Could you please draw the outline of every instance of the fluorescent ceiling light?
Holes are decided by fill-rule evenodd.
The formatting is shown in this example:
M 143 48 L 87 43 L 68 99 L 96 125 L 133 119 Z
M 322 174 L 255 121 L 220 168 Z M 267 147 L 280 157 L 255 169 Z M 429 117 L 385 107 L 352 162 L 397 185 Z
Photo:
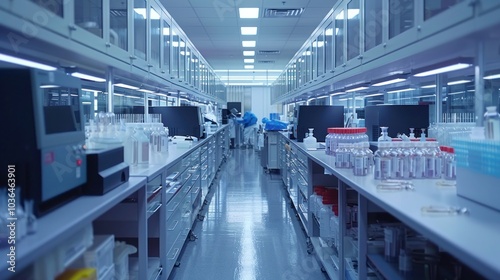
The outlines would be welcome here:
M 82 104 L 87 104 L 88 105 L 92 104 L 92 102 L 86 101 L 82 101 Z
M 406 78 L 396 78 L 388 80 L 372 84 L 372 86 L 383 86 L 400 82 L 406 81 Z
M 454 85 L 463 84 L 471 82 L 471 80 L 458 80 L 456 81 L 448 82 L 447 85 Z
M 358 15 L 359 13 L 359 9 L 348 9 L 347 11 L 348 15 L 348 19 L 352 19 Z M 337 20 L 343 20 L 344 18 L 344 11 L 340 12 L 335 18 Z
M 150 16 L 152 20 L 158 20 L 160 19 L 160 15 L 153 9 L 150 9 Z
M 121 87 L 121 88 L 125 88 L 130 89 L 137 90 L 140 88 L 133 86 L 121 83 L 116 83 L 118 84 L 114 84 L 114 86 Z
M 188 52 L 180 51 L 180 54 L 184 56 L 186 56 L 190 55 L 190 52 Z
M 140 89 L 137 91 L 148 93 L 156 93 L 154 91 L 146 89 Z
M 305 51 L 301 54 L 304 56 L 310 56 L 311 55 L 311 51 Z
M 254 65 L 245 65 L 244 68 L 247 69 L 254 69 Z
M 396 93 L 403 92 L 412 91 L 416 89 L 414 88 L 409 88 L 405 89 L 401 89 L 397 90 L 389 91 L 386 93 Z
M 49 84 L 45 85 L 41 85 L 40 88 L 44 89 L 51 88 L 57 88 L 60 86 L 56 85 Z
M 382 93 L 375 93 L 377 94 L 373 94 L 362 96 L 365 98 L 370 97 L 381 96 L 384 94 Z
M 98 90 L 85 88 L 82 88 L 83 91 L 94 92 L 95 93 L 102 92 L 102 90 Z
M 243 55 L 246 56 L 255 56 L 255 51 L 243 51 Z
M 325 35 L 328 36 L 333 36 L 333 28 L 329 28 L 325 30 Z
M 488 80 L 493 79 L 500 79 L 500 74 L 493 74 L 495 75 L 491 75 L 483 77 L 483 78 Z
M 255 47 L 256 45 L 256 41 L 242 41 L 242 46 L 245 47 Z
M 258 18 L 259 16 L 259 8 L 239 8 L 239 17 L 242 18 Z
M 255 59 L 244 59 L 244 63 L 254 63 L 255 61 Z
M 418 77 L 422 77 L 444 73 L 457 70 L 464 69 L 469 67 L 473 64 L 470 59 L 462 58 L 458 58 L 448 61 L 442 62 L 432 65 L 418 69 L 414 70 L 414 76 Z
M 88 80 L 96 82 L 105 82 L 106 80 L 102 78 L 93 76 L 78 72 L 74 72 L 70 74 L 72 75 L 71 76 L 86 80 Z
M 116 96 L 124 96 L 124 94 L 116 93 L 113 94 Z
M 257 35 L 257 27 L 241 27 L 241 35 Z
M 367 89 L 370 88 L 365 86 L 361 86 L 359 87 L 358 87 L 346 90 L 345 92 L 354 92 Z
M 15 64 L 24 66 L 43 70 L 48 71 L 53 71 L 57 69 L 57 68 L 52 66 L 32 61 L 8 55 L 2 54 L 0 52 L 0 61 L 2 61 Z
M 338 93 L 334 93 L 329 96 L 333 96 L 332 97 L 334 96 L 341 95 L 345 94 L 345 92 L 336 92 Z
M 434 88 L 437 86 L 434 84 L 432 85 L 421 86 L 421 88 Z
M 453 95 L 465 93 L 465 91 L 460 91 L 456 92 L 449 93 L 446 95 Z
M 139 99 L 142 97 L 135 96 L 125 95 L 125 97 L 130 98 Z
M 173 47 L 178 47 L 180 46 L 181 48 L 185 47 L 185 42 L 181 41 L 180 43 L 177 41 L 173 41 L 172 44 Z
M 169 36 L 170 34 L 170 28 L 168 27 L 164 27 L 163 30 L 163 32 L 162 32 L 164 36 Z

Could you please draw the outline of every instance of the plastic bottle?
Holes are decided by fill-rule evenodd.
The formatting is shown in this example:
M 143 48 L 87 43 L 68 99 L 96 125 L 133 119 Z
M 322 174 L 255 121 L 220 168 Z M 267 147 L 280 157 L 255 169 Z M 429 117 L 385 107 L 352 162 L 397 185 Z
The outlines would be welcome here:
M 150 140 L 150 148 L 152 152 L 156 153 L 161 152 L 160 139 L 160 135 L 159 128 L 157 127 L 151 127 L 152 133 L 151 131 Z
M 494 106 L 488 106 L 490 107 L 486 107 L 486 111 L 484 115 L 485 137 L 486 139 L 491 140 L 500 140 L 500 116 L 498 112 L 496 111 L 498 107 Z
M 367 175 L 368 171 L 368 167 L 367 166 L 368 162 L 367 157 L 368 159 L 368 156 L 363 148 L 363 143 L 355 143 L 354 146 L 354 151 L 352 156 L 354 159 L 353 174 L 356 176 L 363 176 Z
M 441 178 L 442 170 L 442 155 L 440 149 L 439 151 L 438 143 L 434 141 L 430 141 L 426 142 L 426 177 L 429 178 L 437 179 Z
M 168 128 L 166 128 L 160 127 L 159 130 L 159 144 L 158 142 L 160 152 L 162 153 L 166 153 L 168 152 L 169 138 L 168 132 Z
M 367 141 L 362 143 L 362 146 L 366 155 L 365 160 L 366 160 L 365 167 L 367 170 L 367 174 L 371 172 L 374 164 L 374 156 L 372 150 L 369 149 L 369 142 Z
M 325 152 L 327 155 L 331 155 L 332 153 L 331 149 L 335 131 L 334 128 L 328 128 L 327 131 L 328 133 L 325 138 Z
M 424 147 L 422 142 L 415 142 L 414 155 L 413 153 L 414 171 L 414 178 L 420 179 L 425 177 L 425 172 L 426 168 L 425 161 L 426 160 Z
M 148 138 L 144 132 L 144 128 L 142 126 L 138 126 L 135 131 L 134 136 L 137 141 L 136 140 L 135 144 L 137 147 L 137 163 L 141 165 L 148 164 L 149 162 L 149 149 L 150 151 L 149 145 L 150 143 Z M 135 146 L 134 149 L 135 151 Z
M 421 135 L 420 140 L 421 142 L 425 142 L 426 140 L 425 128 L 422 128 L 421 131 Z
M 414 128 L 410 128 L 410 134 L 409 138 L 412 139 L 416 139 L 414 132 Z
M 391 159 L 391 178 L 395 179 L 402 178 L 402 158 L 400 149 L 399 145 L 401 144 L 398 142 L 390 142 L 389 154 Z
M 375 152 L 374 157 L 374 179 L 383 179 L 381 180 L 390 179 L 391 177 L 391 160 L 389 155 L 388 150 L 390 143 L 383 142 L 378 144 L 378 150 Z
M 401 174 L 401 178 L 406 179 L 410 179 L 411 177 L 412 161 L 411 154 L 412 156 L 411 149 L 411 142 L 402 142 L 401 155 L 402 167 Z
M 448 152 L 446 156 L 445 162 L 445 179 L 450 180 L 455 180 L 456 178 L 456 165 L 455 152 L 453 147 L 447 147 Z
M 304 145 L 305 145 L 307 150 L 316 150 L 317 148 L 317 139 L 314 137 L 313 132 L 314 129 L 313 128 L 309 128 L 309 132 L 308 137 L 304 139 Z

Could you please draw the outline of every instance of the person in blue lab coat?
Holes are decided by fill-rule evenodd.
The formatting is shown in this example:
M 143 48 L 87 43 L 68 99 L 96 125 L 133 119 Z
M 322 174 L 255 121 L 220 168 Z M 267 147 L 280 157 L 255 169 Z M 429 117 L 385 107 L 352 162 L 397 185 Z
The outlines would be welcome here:
M 253 144 L 253 140 L 252 133 L 257 126 L 257 118 L 252 112 L 249 111 L 245 112 L 242 118 L 236 120 L 241 124 L 244 126 L 244 132 L 243 136 L 244 141 L 241 147 L 245 147 L 245 145 L 248 147 L 252 147 L 254 143 Z

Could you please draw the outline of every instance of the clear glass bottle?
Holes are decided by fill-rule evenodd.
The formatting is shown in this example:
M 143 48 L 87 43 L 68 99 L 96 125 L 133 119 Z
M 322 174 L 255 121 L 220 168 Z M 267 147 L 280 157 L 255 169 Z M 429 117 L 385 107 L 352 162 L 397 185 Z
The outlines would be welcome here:
M 402 168 L 401 178 L 404 179 L 410 179 L 411 177 L 412 161 L 411 154 L 412 156 L 411 149 L 411 142 L 402 142 L 401 154 Z
M 332 145 L 332 143 L 334 136 L 334 132 L 335 132 L 334 128 L 328 128 L 327 131 L 328 133 L 325 138 L 325 152 L 327 155 L 331 155 L 332 153 L 331 149 Z
M 166 153 L 168 152 L 169 142 L 168 128 L 159 128 L 159 148 L 161 153 Z
M 313 128 L 309 128 L 309 132 L 307 137 L 304 140 L 304 145 L 305 145 L 307 150 L 316 150 L 317 148 L 317 140 L 314 136 L 313 131 L 314 130 Z
M 151 129 L 152 131 L 150 137 L 150 148 L 152 152 L 157 153 L 161 152 L 160 139 L 160 128 L 158 127 L 152 127 Z
M 137 140 L 134 135 L 135 131 L 134 127 L 130 125 L 126 127 L 126 138 L 124 142 L 124 160 L 127 164 L 132 165 L 136 165 L 138 162 L 138 149 Z
M 400 142 L 394 142 L 389 142 L 390 144 L 389 153 L 391 160 L 391 178 L 395 179 L 402 178 L 402 154 L 400 150 Z
M 495 106 L 488 106 L 490 107 L 486 107 L 486 111 L 484 115 L 485 138 L 489 140 L 500 140 L 500 115 L 497 111 L 497 107 Z
M 455 152 L 453 147 L 448 147 L 447 150 L 447 154 L 445 160 L 445 179 L 450 180 L 455 180 L 456 178 L 456 165 Z
M 366 155 L 365 160 L 366 160 L 365 167 L 367 170 L 367 174 L 371 172 L 373 168 L 374 162 L 374 156 L 372 150 L 369 148 L 370 146 L 368 141 L 366 141 L 362 143 L 363 148 Z
M 384 142 L 391 141 L 390 137 L 388 135 L 388 127 L 380 127 L 381 131 L 381 135 L 378 139 L 378 142 Z
M 134 136 L 137 141 L 136 143 L 135 141 L 137 148 L 137 163 L 140 165 L 148 164 L 149 162 L 149 155 L 150 149 L 149 147 L 150 143 L 148 138 L 144 132 L 144 128 L 142 126 L 138 126 L 135 131 Z

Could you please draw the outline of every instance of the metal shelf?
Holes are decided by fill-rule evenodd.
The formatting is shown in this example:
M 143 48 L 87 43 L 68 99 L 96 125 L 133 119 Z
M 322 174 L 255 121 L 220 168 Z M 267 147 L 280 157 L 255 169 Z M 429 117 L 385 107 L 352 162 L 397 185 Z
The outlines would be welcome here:
M 310 239 L 315 251 L 315 254 L 320 263 L 323 267 L 331 280 L 335 280 L 339 279 L 339 274 L 338 265 L 335 265 L 331 258 L 329 257 L 334 253 L 333 249 L 329 248 L 326 248 L 321 246 L 321 242 L 319 237 L 311 237 Z

